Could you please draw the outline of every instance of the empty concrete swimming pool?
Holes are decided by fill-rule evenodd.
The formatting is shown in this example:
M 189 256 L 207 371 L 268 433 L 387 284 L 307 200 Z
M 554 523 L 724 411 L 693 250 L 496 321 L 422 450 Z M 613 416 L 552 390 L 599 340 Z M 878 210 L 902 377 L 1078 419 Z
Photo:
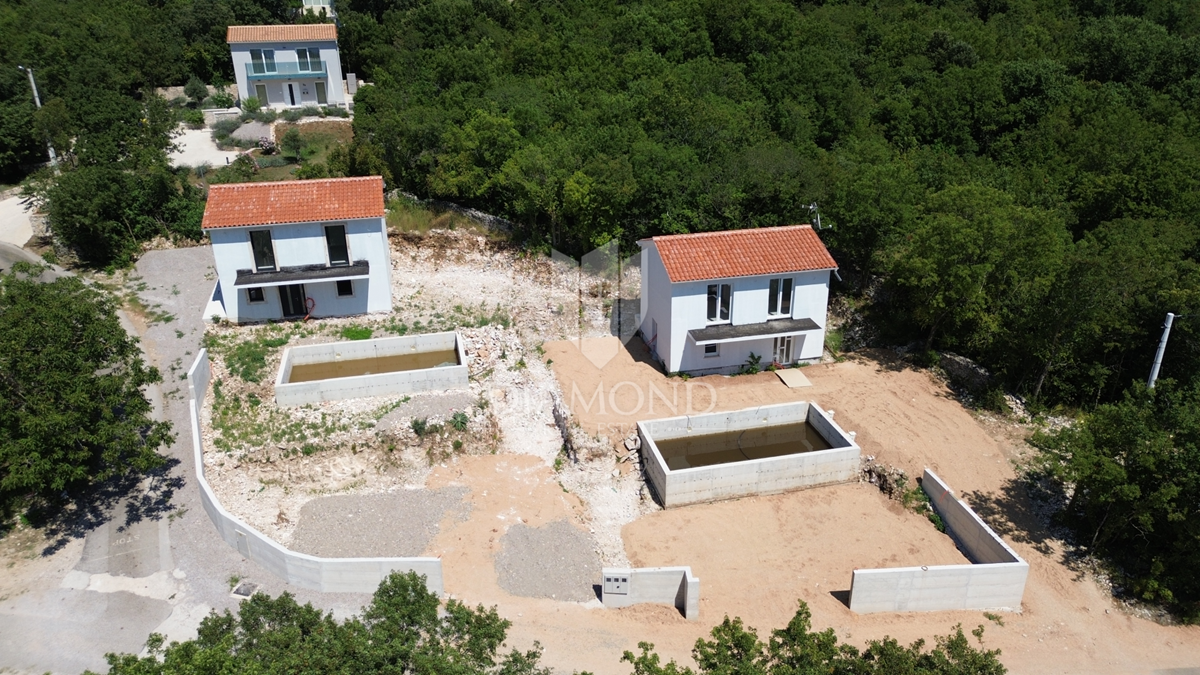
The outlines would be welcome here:
M 669 418 L 638 423 L 646 474 L 660 502 L 666 507 L 728 499 L 756 494 L 769 494 L 851 480 L 858 470 L 860 449 L 851 436 L 834 423 L 831 416 L 812 403 L 796 402 L 727 412 Z
M 468 387 L 466 359 L 459 336 L 454 332 L 432 334 L 292 347 L 285 351 L 275 383 L 276 402 L 280 405 L 300 405 L 330 400 L 403 394 Z

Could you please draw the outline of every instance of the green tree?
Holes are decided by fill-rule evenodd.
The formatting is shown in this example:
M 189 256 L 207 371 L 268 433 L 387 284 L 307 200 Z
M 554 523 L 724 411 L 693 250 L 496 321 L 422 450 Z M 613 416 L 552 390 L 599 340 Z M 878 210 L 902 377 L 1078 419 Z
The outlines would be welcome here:
M 538 666 L 541 648 L 499 654 L 511 623 L 498 615 L 495 609 L 471 608 L 452 598 L 442 606 L 436 596 L 425 588 L 424 577 L 412 573 L 392 573 L 381 583 L 363 614 L 340 623 L 309 604 L 299 605 L 288 592 L 276 598 L 257 593 L 239 607 L 236 616 L 229 612 L 211 614 L 201 622 L 196 640 L 165 645 L 161 636 L 150 635 L 150 657 L 108 654 L 109 675 L 163 675 L 182 672 L 251 672 L 267 674 L 304 672 L 387 673 L 459 673 L 463 675 L 549 675 L 549 671 Z
M 1042 450 L 1041 464 L 1072 490 L 1063 514 L 1077 534 L 1079 543 L 1116 563 L 1124 584 L 1141 599 L 1169 603 L 1191 621 L 1200 617 L 1200 584 L 1194 572 L 1200 562 L 1200 474 L 1195 470 L 1200 460 L 1200 383 L 1185 388 L 1170 380 L 1160 380 L 1153 391 L 1136 382 L 1118 403 L 1100 405 L 1078 424 L 1035 436 L 1032 443 Z
M 905 647 L 892 638 L 871 641 L 863 652 L 850 645 L 839 644 L 833 629 L 817 632 L 811 631 L 811 612 L 802 600 L 798 611 L 786 627 L 772 631 L 768 643 L 761 642 L 753 628 L 745 628 L 740 619 L 725 619 L 711 630 L 711 640 L 698 639 L 692 652 L 698 668 L 681 667 L 673 660 L 663 664 L 649 642 L 639 642 L 640 655 L 626 650 L 621 660 L 633 664 L 633 675 L 859 675 L 904 673 L 908 675 L 1001 675 L 1007 671 L 998 659 L 1000 651 L 973 648 L 959 625 L 952 635 L 936 638 L 934 648 L 924 652 L 924 639 Z M 983 629 L 981 625 L 971 633 L 982 643 Z
M 142 389 L 161 380 L 158 371 L 144 363 L 136 340 L 127 334 L 116 317 L 117 303 L 113 298 L 85 285 L 78 277 L 65 277 L 46 284 L 37 280 L 39 269 L 20 263 L 0 278 L 0 510 L 6 511 L 32 497 L 33 503 L 60 503 L 63 493 L 73 493 L 118 476 L 144 473 L 162 465 L 165 459 L 156 451 L 172 441 L 171 424 L 151 419 L 151 406 Z
M 184 88 L 185 95 L 194 101 L 195 105 L 199 106 L 209 95 L 209 90 L 206 84 L 198 77 L 194 75 L 188 80 Z

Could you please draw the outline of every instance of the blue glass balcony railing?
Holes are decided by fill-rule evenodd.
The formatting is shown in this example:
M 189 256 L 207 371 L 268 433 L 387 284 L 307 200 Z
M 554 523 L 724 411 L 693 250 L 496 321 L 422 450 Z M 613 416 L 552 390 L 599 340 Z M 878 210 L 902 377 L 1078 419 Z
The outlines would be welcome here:
M 254 63 L 246 64 L 247 79 L 252 80 L 293 79 L 307 77 L 325 77 L 327 72 L 325 61 L 311 63 L 308 70 L 301 70 L 298 63 L 292 62 L 276 62 L 274 71 L 266 71 L 266 64 L 256 67 Z

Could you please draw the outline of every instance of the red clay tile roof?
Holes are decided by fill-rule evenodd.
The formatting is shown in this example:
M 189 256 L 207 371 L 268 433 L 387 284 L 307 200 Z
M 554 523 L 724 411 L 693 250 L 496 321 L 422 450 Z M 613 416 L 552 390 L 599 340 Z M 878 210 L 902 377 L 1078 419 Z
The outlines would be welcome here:
M 227 26 L 227 43 L 272 42 L 324 41 L 337 39 L 337 29 L 335 24 L 309 24 L 305 25 L 274 25 L 252 26 Z
M 330 179 L 214 185 L 210 187 L 202 225 L 203 229 L 380 217 L 385 214 L 383 179 L 378 176 Z
M 804 271 L 834 269 L 838 266 L 811 226 L 806 224 L 789 226 L 652 237 L 672 283 Z

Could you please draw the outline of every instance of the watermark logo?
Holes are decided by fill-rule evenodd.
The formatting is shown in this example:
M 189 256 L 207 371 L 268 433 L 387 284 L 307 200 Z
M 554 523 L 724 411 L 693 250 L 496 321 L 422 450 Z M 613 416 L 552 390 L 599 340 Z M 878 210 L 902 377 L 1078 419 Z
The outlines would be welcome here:
M 617 356 L 621 348 L 637 335 L 640 309 L 640 255 L 622 258 L 616 241 L 610 242 L 582 256 L 578 262 L 571 257 L 556 250 L 551 251 L 551 261 L 576 278 L 578 334 L 569 341 L 598 369 L 602 369 Z M 606 337 L 587 336 L 586 320 L 584 314 L 585 298 L 598 298 L 609 304 L 607 333 Z

